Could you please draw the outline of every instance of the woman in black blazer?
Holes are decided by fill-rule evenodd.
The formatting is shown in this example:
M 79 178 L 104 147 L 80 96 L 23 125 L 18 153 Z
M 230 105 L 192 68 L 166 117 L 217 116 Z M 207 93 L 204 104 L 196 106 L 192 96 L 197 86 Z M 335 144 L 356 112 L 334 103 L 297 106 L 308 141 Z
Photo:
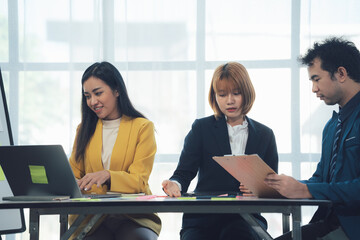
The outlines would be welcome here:
M 215 115 L 195 120 L 190 131 L 186 137 L 178 165 L 172 177 L 168 180 L 163 181 L 162 185 L 165 192 L 172 197 L 178 197 L 187 192 L 190 183 L 198 173 L 198 181 L 195 189 L 195 193 L 229 193 L 240 192 L 240 183 L 211 158 L 214 156 L 248 154 L 258 154 L 276 173 L 278 166 L 278 156 L 274 134 L 272 130 L 264 125 L 246 116 L 255 101 L 255 91 L 245 67 L 237 62 L 230 62 L 218 67 L 214 72 L 209 93 L 209 102 Z M 258 239 L 258 237 L 247 222 L 238 214 L 184 214 L 182 228 L 180 234 L 182 240 L 203 240 Z M 266 220 L 259 214 L 254 214 L 260 224 L 267 228 Z

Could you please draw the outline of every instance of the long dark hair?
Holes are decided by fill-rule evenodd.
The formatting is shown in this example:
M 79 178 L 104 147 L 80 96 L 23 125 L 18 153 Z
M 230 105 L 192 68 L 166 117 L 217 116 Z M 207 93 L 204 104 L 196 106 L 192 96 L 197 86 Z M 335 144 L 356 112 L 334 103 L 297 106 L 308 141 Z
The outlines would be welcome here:
M 121 75 L 119 71 L 111 63 L 107 62 L 96 62 L 86 69 L 81 80 L 82 86 L 90 77 L 94 77 L 103 80 L 114 92 L 115 90 L 119 93 L 118 100 L 118 109 L 120 116 L 125 115 L 132 118 L 139 118 L 137 117 L 146 118 L 143 114 L 136 110 L 129 99 L 125 84 Z M 76 162 L 83 161 L 85 156 L 85 151 L 88 144 L 95 131 L 96 126 L 98 119 L 97 115 L 88 107 L 83 88 L 82 89 L 81 112 L 81 124 L 80 124 L 76 140 L 76 152 L 75 156 Z

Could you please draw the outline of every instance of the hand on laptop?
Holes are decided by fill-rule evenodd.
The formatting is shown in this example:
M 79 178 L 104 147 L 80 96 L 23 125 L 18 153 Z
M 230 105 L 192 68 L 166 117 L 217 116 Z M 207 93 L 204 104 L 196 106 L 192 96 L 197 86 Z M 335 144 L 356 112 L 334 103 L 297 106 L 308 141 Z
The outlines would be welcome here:
M 81 190 L 83 190 L 87 191 L 91 189 L 94 184 L 96 184 L 98 188 L 99 188 L 110 179 L 110 175 L 109 171 L 105 170 L 101 171 L 86 174 L 84 177 L 78 180 L 78 185 Z

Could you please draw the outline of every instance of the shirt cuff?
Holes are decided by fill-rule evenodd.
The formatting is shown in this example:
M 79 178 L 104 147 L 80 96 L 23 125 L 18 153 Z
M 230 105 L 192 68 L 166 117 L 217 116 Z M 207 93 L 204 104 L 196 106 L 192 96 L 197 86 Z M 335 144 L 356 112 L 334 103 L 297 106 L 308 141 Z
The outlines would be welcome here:
M 175 183 L 176 185 L 177 183 L 177 187 L 178 186 L 180 191 L 182 191 L 182 189 L 181 185 L 178 181 L 174 180 L 169 180 Z

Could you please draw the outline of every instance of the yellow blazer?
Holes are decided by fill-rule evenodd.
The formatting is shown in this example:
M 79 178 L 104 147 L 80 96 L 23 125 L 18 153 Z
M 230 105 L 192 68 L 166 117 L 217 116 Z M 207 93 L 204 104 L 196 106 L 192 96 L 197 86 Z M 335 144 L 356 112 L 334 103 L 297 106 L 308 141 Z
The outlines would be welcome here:
M 127 116 L 123 115 L 120 124 L 118 133 L 112 153 L 110 163 L 110 167 L 109 171 L 111 176 L 110 181 L 110 187 L 109 191 L 125 193 L 139 193 L 143 192 L 148 195 L 152 195 L 148 184 L 148 180 L 153 166 L 156 149 L 156 143 L 154 133 L 154 126 L 152 122 L 143 118 L 137 118 L 133 119 Z M 76 144 L 74 144 L 73 150 L 69 160 L 76 179 L 80 179 L 88 173 L 100 171 L 104 170 L 101 159 L 102 147 L 102 121 L 99 119 L 94 133 L 86 149 L 84 161 L 78 164 L 75 160 Z M 161 219 L 155 214 L 130 214 L 132 215 L 124 215 L 143 226 L 151 229 L 159 235 L 161 228 Z M 104 184 L 102 188 L 98 188 L 95 183 L 87 193 L 105 194 L 108 190 L 108 186 Z M 74 222 L 74 217 L 70 217 L 70 222 Z

